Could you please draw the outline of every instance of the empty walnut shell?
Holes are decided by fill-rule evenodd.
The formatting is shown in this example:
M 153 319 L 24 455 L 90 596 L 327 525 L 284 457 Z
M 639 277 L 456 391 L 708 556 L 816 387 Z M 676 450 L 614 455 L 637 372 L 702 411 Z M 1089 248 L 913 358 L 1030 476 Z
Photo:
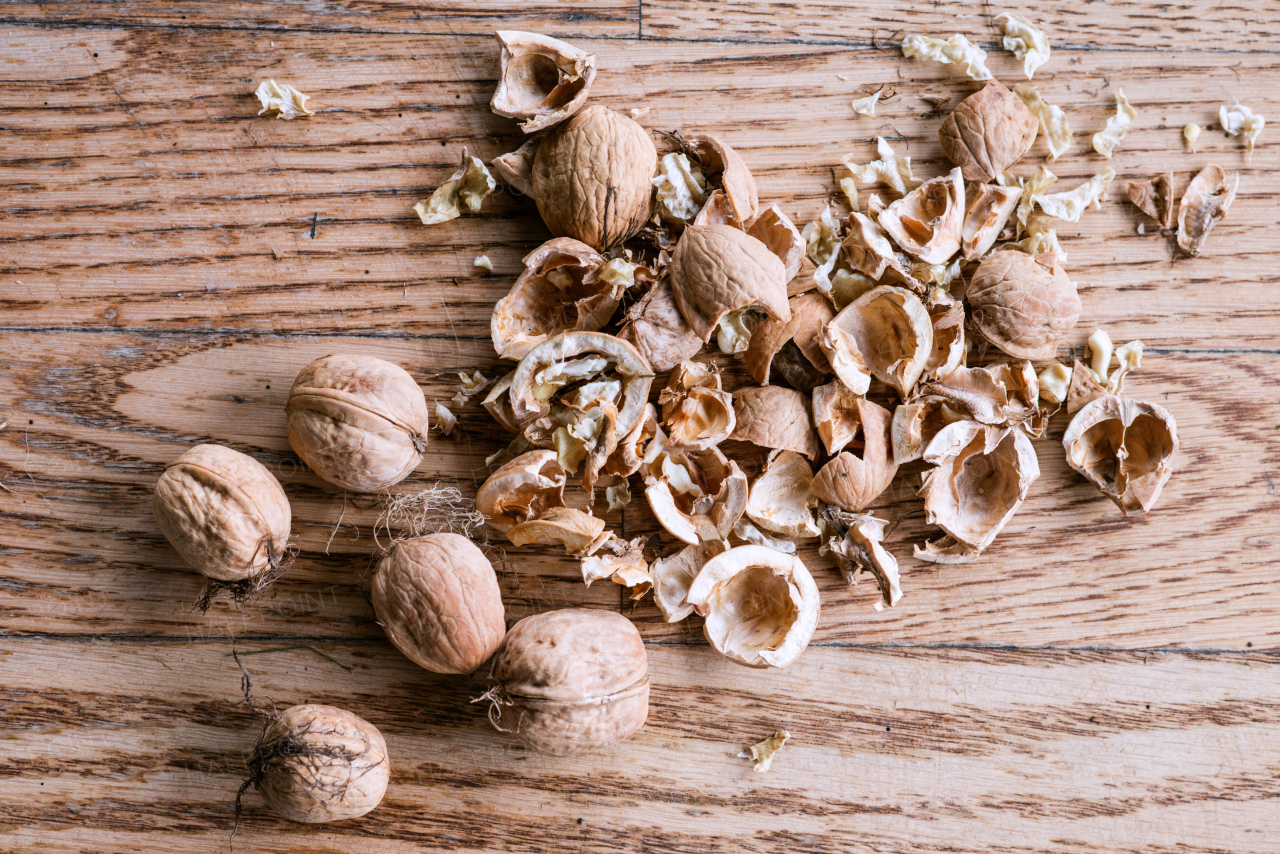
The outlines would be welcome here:
M 857 406 L 864 444 L 860 457 L 849 451 L 843 451 L 819 470 L 813 481 L 813 491 L 824 503 L 854 512 L 860 512 L 885 490 L 898 470 L 892 452 L 892 415 L 888 410 L 864 399 L 859 399 Z
M 290 446 L 315 473 L 328 482 L 355 492 L 376 492 L 401 481 L 413 471 L 426 447 L 430 418 L 424 394 L 412 377 L 400 367 L 377 357 L 334 354 L 317 359 L 304 367 L 293 383 L 286 406 L 287 436 Z
M 692 330 L 706 343 L 714 333 L 721 319 L 729 312 L 757 306 L 772 318 L 787 320 L 790 316 L 786 292 L 787 277 L 782 262 L 760 241 L 738 229 L 725 225 L 705 225 L 686 228 L 671 259 L 671 285 L 676 305 Z
M 667 622 L 679 622 L 693 612 L 693 606 L 688 603 L 687 594 L 694 578 L 709 559 L 726 550 L 725 541 L 716 539 L 693 545 L 686 545 L 676 553 L 659 559 L 650 566 L 650 575 L 653 585 L 655 603 Z
M 241 581 L 274 569 L 287 551 L 292 509 L 278 480 L 259 461 L 224 446 L 204 444 L 191 448 L 166 467 L 155 488 L 151 508 L 161 532 L 187 564 L 209 578 L 221 581 Z
M 819 593 L 811 575 L 799 558 L 758 544 L 733 548 L 707 561 L 694 579 L 687 596 L 688 602 L 705 618 L 704 633 L 713 647 L 731 661 L 751 667 L 784 667 L 796 659 L 807 645 L 815 629 L 819 612 Z
M 1175 420 L 1169 412 L 1158 405 L 1105 394 L 1084 406 L 1075 416 L 1066 430 L 1063 442 L 1069 464 L 1096 486 L 1126 514 L 1141 513 L 1151 509 L 1172 472 L 1171 463 L 1179 445 Z
M 957 167 L 946 177 L 929 180 L 902 198 L 890 204 L 879 216 L 878 223 L 905 252 L 925 263 L 933 265 L 946 264 L 959 249 L 965 209 L 965 187 L 961 172 Z
M 332 706 L 306 704 L 290 707 L 273 719 L 262 731 L 250 761 L 251 780 L 269 808 L 289 820 L 305 823 L 318 823 L 350 819 L 365 815 L 379 805 L 388 785 L 390 769 L 385 740 L 376 727 L 352 713 Z
M 686 141 L 690 150 L 698 161 L 704 175 L 722 190 L 729 207 L 738 223 L 745 224 L 755 217 L 759 209 L 757 189 L 752 174 L 739 154 L 717 137 L 712 135 L 690 136 Z
M 1181 200 L 1178 216 L 1177 240 L 1179 248 L 1189 255 L 1198 256 L 1212 228 L 1225 217 L 1235 197 L 1239 180 L 1239 173 L 1227 173 L 1218 166 L 1211 164 L 1202 169 L 1191 182 Z
M 948 375 L 962 365 L 967 353 L 964 304 L 944 291 L 937 289 L 930 294 L 929 312 L 933 337 L 933 349 L 926 362 L 920 381 L 932 381 Z
M 822 449 L 812 425 L 810 397 L 797 390 L 775 386 L 741 388 L 734 393 L 734 403 L 737 423 L 731 438 L 751 442 L 765 448 L 796 451 L 812 461 Z
M 489 525 L 504 534 L 517 524 L 542 515 L 551 508 L 563 506 L 563 490 L 566 480 L 566 472 L 558 463 L 556 451 L 543 449 L 524 453 L 502 466 L 487 479 L 476 494 L 475 506 Z
M 933 331 L 931 318 L 921 301 L 911 291 L 891 286 L 881 286 L 867 292 L 848 305 L 828 324 L 822 339 L 822 346 L 838 378 L 856 394 L 866 394 L 872 375 L 895 389 L 905 399 L 923 373 L 933 353 Z
M 649 697 L 648 661 L 643 642 L 633 623 L 617 612 L 577 608 L 549 612 L 524 618 L 511 628 L 495 659 L 490 677 L 497 683 L 484 697 L 491 701 L 490 720 L 498 730 L 511 732 L 527 747 L 553 755 L 570 756 L 601 748 L 630 736 L 642 727 L 647 717 Z
M 608 537 L 604 535 L 605 521 L 581 510 L 561 506 L 549 509 L 538 517 L 516 524 L 505 533 L 514 546 L 539 545 L 561 545 L 570 556 L 582 556 L 592 554 Z
M 785 381 L 791 382 L 796 353 L 803 357 L 818 375 L 830 372 L 830 363 L 820 347 L 821 330 L 836 315 L 829 302 L 822 294 L 812 292 L 793 297 L 789 300 L 790 320 L 765 319 L 753 332 L 744 360 L 753 377 L 762 385 L 769 385 L 773 364 L 780 359 L 779 367 Z M 787 345 L 794 344 L 795 352 Z
M 650 181 L 657 164 L 657 151 L 647 132 L 633 120 L 600 106 L 590 106 L 551 130 L 536 150 L 532 178 L 534 198 L 544 222 L 553 235 L 574 238 L 601 252 L 635 235 L 651 216 L 653 187 Z
M 560 122 L 583 107 L 596 72 L 595 56 L 557 39 L 534 33 L 514 31 L 497 31 L 496 35 L 502 47 L 499 83 L 491 99 L 491 108 L 497 115 L 521 120 L 521 128 L 526 134 L 538 131 Z
M 872 218 L 855 211 L 849 215 L 849 230 L 841 246 L 843 256 L 855 270 L 872 280 L 890 282 L 913 282 L 909 269 L 909 259 L 895 248 L 885 232 Z
M 656 519 L 669 533 L 687 543 L 696 544 L 702 541 L 726 538 L 744 512 L 748 494 L 748 481 L 735 462 L 728 460 L 715 446 L 704 450 L 663 449 L 646 456 L 643 472 L 646 484 L 646 498 Z
M 379 563 L 372 584 L 371 600 L 379 623 L 398 650 L 421 667 L 436 673 L 455 674 L 471 673 L 492 656 L 502 642 L 506 629 L 501 591 L 491 562 L 469 539 L 455 534 L 439 533 L 397 542 Z
M 855 394 L 840 382 L 833 382 L 813 388 L 812 397 L 813 423 L 828 454 L 836 454 L 857 437 L 861 426 L 858 404 L 863 398 Z
M 789 218 L 774 204 L 761 211 L 746 227 L 747 233 L 759 240 L 783 262 L 786 279 L 789 283 L 798 273 L 806 253 L 806 242 Z
M 943 378 L 924 386 L 919 393 L 925 396 L 946 399 L 953 410 L 978 423 L 1002 426 L 1015 426 L 1022 425 L 1035 435 L 1034 425 L 1029 422 L 1039 414 L 1039 382 L 1033 366 L 1028 360 L 1016 364 L 998 363 L 979 368 L 959 367 Z
M 514 373 L 513 370 L 497 380 L 489 389 L 482 403 L 484 407 L 501 427 L 511 433 L 519 433 L 520 429 L 511 406 L 509 393 Z
M 809 462 L 801 455 L 791 451 L 776 451 L 771 453 L 764 470 L 751 485 L 745 512 L 748 518 L 765 529 L 786 536 L 801 538 L 817 537 L 821 534 L 814 511 L 818 504 L 818 498 L 813 489 L 813 472 Z
M 651 404 L 646 404 L 643 415 L 630 432 L 619 437 L 617 447 L 606 463 L 606 472 L 624 478 L 638 471 L 642 463 L 641 454 L 646 444 L 656 435 L 658 428 L 656 408 Z
M 961 244 L 964 260 L 971 261 L 982 257 L 995 243 L 1021 199 L 1022 189 L 1018 187 L 1005 187 L 989 184 L 980 184 L 970 189 L 967 198 L 967 208 L 961 230 Z
M 519 360 L 533 347 L 550 337 L 571 330 L 597 331 L 612 318 L 621 295 L 618 289 L 594 275 L 606 260 L 587 245 L 570 238 L 553 238 L 523 258 L 525 269 L 508 294 L 495 305 L 491 323 L 491 334 L 496 352 L 502 358 Z
M 940 142 L 946 156 L 962 170 L 965 179 L 976 182 L 989 182 L 1013 165 L 1031 148 L 1038 131 L 1038 120 L 1022 101 L 998 81 L 992 79 L 983 89 L 964 99 L 943 123 L 939 131 Z
M 736 424 L 732 395 L 722 390 L 719 374 L 705 363 L 685 362 L 673 369 L 666 386 L 659 397 L 664 425 L 669 432 L 669 447 L 702 450 L 718 445 L 730 436 Z
M 1061 341 L 1075 326 L 1082 308 L 1075 286 L 1057 263 L 1047 266 L 1027 253 L 1011 250 L 993 252 L 984 260 L 969 282 L 966 293 L 973 324 L 994 345 L 1006 353 L 1020 359 L 1042 360 L 1054 358 Z
M 691 329 L 678 308 L 668 279 L 664 277 L 650 289 L 646 295 L 628 310 L 626 321 L 617 336 L 630 343 L 649 363 L 655 372 L 669 371 L 681 362 L 689 360 L 701 350 L 704 340 Z
M 909 402 L 901 404 L 894 410 L 891 431 L 895 464 L 900 466 L 922 458 L 924 450 L 942 428 L 957 421 L 970 420 L 965 413 L 958 411 L 946 398 L 919 394 Z

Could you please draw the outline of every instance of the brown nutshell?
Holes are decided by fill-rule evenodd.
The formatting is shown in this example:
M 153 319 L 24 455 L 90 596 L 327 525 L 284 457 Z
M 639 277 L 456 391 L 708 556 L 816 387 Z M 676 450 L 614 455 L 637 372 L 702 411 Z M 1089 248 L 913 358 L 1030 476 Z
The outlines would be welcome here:
M 1075 416 L 1068 427 L 1063 441 L 1068 463 L 1096 486 L 1127 515 L 1145 512 L 1153 507 L 1172 472 L 1171 462 L 1179 447 L 1176 424 L 1172 415 L 1161 406 L 1106 394 L 1085 405 Z
M 939 131 L 940 142 L 946 156 L 962 170 L 965 179 L 977 182 L 989 182 L 1016 163 L 1032 145 L 1038 132 L 1038 121 L 1024 103 L 997 80 L 992 80 L 980 91 L 964 99 L 943 123 Z
M 750 307 L 759 307 L 768 316 L 786 321 L 790 318 L 786 291 L 787 279 L 782 261 L 758 240 L 738 229 L 724 224 L 687 227 L 678 243 L 671 261 L 671 285 L 676 305 L 694 333 L 705 342 L 712 337 L 720 320 L 729 312 Z
M 971 279 L 966 293 L 974 326 L 999 349 L 1016 358 L 1036 360 L 1053 358 L 1061 341 L 1075 326 L 1082 308 L 1075 286 L 1057 263 L 1047 266 L 1038 259 L 1019 251 L 1003 250 L 992 253 L 984 260 Z
M 819 470 L 813 481 L 813 492 L 825 503 L 852 512 L 860 512 L 885 490 L 892 481 L 897 469 L 892 450 L 892 416 L 889 411 L 872 402 L 862 399 L 856 403 L 865 444 L 860 457 L 848 451 L 842 452 Z
M 734 392 L 736 426 L 730 438 L 751 442 L 765 448 L 796 451 L 812 461 L 822 449 L 818 437 L 812 426 L 811 404 L 809 396 L 797 390 L 776 386 L 746 387 Z

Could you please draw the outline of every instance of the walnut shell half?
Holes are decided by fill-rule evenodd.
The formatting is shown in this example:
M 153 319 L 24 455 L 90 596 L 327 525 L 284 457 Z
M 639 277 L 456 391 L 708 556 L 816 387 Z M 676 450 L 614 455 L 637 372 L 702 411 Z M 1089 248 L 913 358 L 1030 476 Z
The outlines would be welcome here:
M 867 292 L 853 301 L 828 324 L 822 339 L 822 348 L 828 357 L 836 375 L 853 393 L 866 394 L 872 375 L 891 386 L 905 399 L 923 373 L 933 353 L 933 326 L 929 313 L 916 295 L 907 290 L 891 286 L 881 286 Z
M 1114 396 L 1108 394 L 1094 400 L 1080 409 L 1067 428 L 1063 441 L 1068 463 L 1097 487 L 1126 514 L 1146 512 L 1154 505 L 1172 472 L 1171 462 L 1179 447 L 1176 424 L 1172 415 L 1159 405 Z
M 701 350 L 704 340 L 691 329 L 678 308 L 668 278 L 664 277 L 652 287 L 645 296 L 628 310 L 625 322 L 617 336 L 632 345 L 650 364 L 656 372 L 669 371 L 681 362 L 689 360 Z
M 551 508 L 564 506 L 562 494 L 567 475 L 558 462 L 556 451 L 543 449 L 527 452 L 506 463 L 491 475 L 476 492 L 475 506 L 490 526 L 504 534 L 517 524 L 542 515 Z
M 670 447 L 703 450 L 716 446 L 729 437 L 736 424 L 732 395 L 722 390 L 719 374 L 705 363 L 684 362 L 672 370 L 668 382 L 659 397 L 664 425 L 668 430 Z
M 947 157 L 962 169 L 964 178 L 970 181 L 989 182 L 1015 164 L 1033 144 L 1039 128 L 1038 120 L 1022 101 L 997 80 L 991 80 L 983 89 L 964 99 L 943 123 L 939 131 L 940 142 Z
M 715 446 L 704 450 L 667 449 L 660 444 L 646 452 L 643 469 L 647 500 L 656 519 L 670 533 L 686 543 L 697 544 L 702 541 L 726 538 L 743 514 L 748 495 L 747 479 L 735 462 L 729 460 Z
M 859 399 L 856 405 L 865 445 L 860 456 L 844 450 L 819 470 L 813 481 L 813 492 L 825 503 L 852 512 L 860 512 L 886 489 L 896 474 L 897 466 L 892 453 L 892 416 L 889 411 L 870 401 Z
M 704 342 L 710 340 L 722 318 L 730 312 L 757 306 L 772 318 L 786 320 L 790 318 L 786 291 L 787 279 L 782 261 L 757 239 L 732 226 L 713 225 L 687 227 L 679 241 L 671 260 L 671 285 L 676 305 L 694 333 Z
M 764 470 L 751 485 L 745 512 L 748 518 L 765 529 L 786 536 L 801 538 L 818 537 L 820 533 L 814 511 L 818 504 L 818 498 L 813 489 L 813 472 L 809 462 L 801 455 L 791 451 L 774 451 L 770 455 Z
M 596 72 L 595 56 L 557 39 L 534 33 L 514 31 L 499 31 L 495 34 L 501 45 L 499 82 L 491 100 L 491 108 L 497 115 L 521 120 L 521 129 L 527 134 L 552 126 L 565 119 L 583 107 Z
M 969 282 L 966 293 L 974 326 L 999 349 L 1016 358 L 1038 360 L 1053 359 L 1061 341 L 1075 326 L 1082 308 L 1075 286 L 1056 262 L 1046 266 L 1040 259 L 1014 249 L 993 252 L 984 260 Z
M 775 386 L 740 388 L 733 395 L 737 423 L 731 438 L 751 442 L 765 448 L 796 451 L 813 460 L 821 450 L 819 440 L 812 426 L 811 405 L 809 396 L 797 390 Z
M 929 180 L 902 198 L 890 204 L 879 216 L 878 223 L 905 252 L 929 265 L 946 264 L 960 248 L 961 234 L 965 211 L 965 188 L 961 170 L 957 167 L 946 177 Z

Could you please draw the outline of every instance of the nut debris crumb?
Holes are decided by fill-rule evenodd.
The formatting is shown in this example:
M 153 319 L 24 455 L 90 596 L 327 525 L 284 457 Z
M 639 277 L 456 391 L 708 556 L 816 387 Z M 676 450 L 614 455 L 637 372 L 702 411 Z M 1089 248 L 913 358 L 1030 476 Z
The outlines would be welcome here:
M 493 266 L 491 261 L 487 255 L 481 255 L 474 258 L 473 266 L 492 272 L 493 270 Z
M 1137 115 L 1136 111 L 1130 104 L 1121 90 L 1116 90 L 1116 113 L 1107 120 L 1104 130 L 1093 134 L 1092 145 L 1095 151 L 1105 157 L 1110 158 L 1117 144 L 1124 138 Z
M 769 771 L 775 757 L 791 736 L 790 732 L 785 729 L 779 729 L 771 736 L 749 747 L 749 752 L 742 752 L 737 755 L 742 758 L 748 758 L 754 761 L 754 771 L 763 773 Z
M 419 202 L 413 207 L 424 225 L 434 225 L 454 219 L 461 215 L 460 205 L 472 213 L 479 213 L 484 200 L 496 188 L 497 183 L 483 163 L 477 158 L 468 155 L 464 148 L 461 166 L 447 181 L 434 191 L 428 200 Z
M 274 80 L 270 79 L 261 82 L 254 95 L 260 100 L 262 108 L 257 115 L 274 115 L 283 120 L 290 120 L 302 116 L 310 116 L 314 113 L 306 107 L 306 101 L 310 98 L 289 84 L 278 83 Z

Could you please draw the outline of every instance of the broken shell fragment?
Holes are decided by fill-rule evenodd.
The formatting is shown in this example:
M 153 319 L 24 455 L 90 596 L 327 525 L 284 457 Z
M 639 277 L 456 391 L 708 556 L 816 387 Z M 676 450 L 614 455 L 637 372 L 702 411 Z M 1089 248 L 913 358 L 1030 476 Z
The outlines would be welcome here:
M 1044 255 L 1038 258 L 1014 250 L 1002 250 L 993 253 L 984 260 L 971 279 L 966 292 L 974 326 L 999 349 L 1016 358 L 1039 360 L 1053 358 L 1061 341 L 1074 327 L 1081 311 L 1081 303 L 1075 287 L 1059 264 L 1046 265 Z
M 1210 164 L 1200 171 L 1191 182 L 1181 200 L 1178 218 L 1177 242 L 1180 249 L 1188 255 L 1195 256 L 1199 254 L 1210 232 L 1226 215 L 1235 197 L 1239 181 L 1239 173 L 1225 173 L 1220 166 Z
M 941 528 L 954 542 L 943 540 L 915 550 L 915 557 L 926 561 L 959 563 L 971 561 L 990 544 L 1023 502 L 1031 485 L 1039 476 L 1039 467 L 1034 448 L 1026 433 L 1019 429 L 983 425 L 973 421 L 960 421 L 942 428 L 924 451 L 924 459 L 936 467 L 926 473 L 919 495 L 924 498 L 927 522 Z
M 525 196 L 533 196 L 532 178 L 533 164 L 537 148 L 541 141 L 538 137 L 527 141 L 514 151 L 496 158 L 489 164 L 498 180 Z
M 491 323 L 491 333 L 495 350 L 501 358 L 519 360 L 533 347 L 550 337 L 566 331 L 596 331 L 611 320 L 622 292 L 594 275 L 605 263 L 605 259 L 589 246 L 571 238 L 553 238 L 523 258 L 525 269 L 508 294 L 495 305 Z
M 712 646 L 731 661 L 751 667 L 784 667 L 796 659 L 807 645 L 815 629 L 819 611 L 819 593 L 811 575 L 799 558 L 762 546 L 748 545 L 733 548 L 707 561 L 692 583 L 686 600 L 705 618 L 704 633 Z
M 1020 200 L 1023 191 L 1016 187 L 1005 187 L 989 184 L 980 184 L 968 195 L 968 205 L 961 231 L 961 242 L 964 260 L 971 261 L 980 258 L 994 245 Z
M 878 218 L 879 225 L 907 253 L 930 265 L 946 264 L 960 248 L 962 226 L 965 215 L 965 188 L 961 170 L 957 167 L 946 177 L 929 180 L 902 198 L 890 204 Z
M 1105 394 L 1086 405 L 1075 415 L 1066 431 L 1063 441 L 1068 463 L 1078 472 L 1095 485 L 1127 515 L 1145 512 L 1153 507 L 1172 472 L 1171 462 L 1179 447 L 1175 420 L 1167 410 L 1158 405 Z
M 854 269 L 873 280 L 915 282 L 909 271 L 910 261 L 906 255 L 897 251 L 885 232 L 871 217 L 854 211 L 849 218 L 849 231 L 842 244 L 843 255 Z
M 1038 407 L 1039 381 L 1031 362 L 1025 361 L 1016 364 L 1000 363 L 978 368 L 960 367 L 945 377 L 921 388 L 921 395 L 941 398 L 947 401 L 954 410 L 979 423 L 1000 426 L 1025 426 L 1033 436 L 1038 436 L 1044 425 L 1030 423 L 1040 412 Z
M 650 576 L 653 583 L 655 603 L 667 622 L 679 622 L 694 612 L 693 606 L 687 602 L 688 591 L 694 579 L 708 560 L 726 550 L 724 540 L 707 540 L 697 545 L 687 545 L 673 555 L 659 559 L 650 566 Z
M 932 321 L 922 302 L 911 291 L 891 286 L 881 286 L 862 295 L 847 306 L 828 324 L 821 343 L 837 377 L 854 393 L 866 394 L 872 375 L 895 389 L 903 399 L 907 398 L 932 356 L 934 347 Z
M 254 94 L 260 101 L 262 107 L 258 115 L 274 115 L 281 120 L 291 120 L 298 117 L 313 115 L 313 111 L 306 108 L 306 103 L 310 98 L 288 83 L 278 83 L 273 79 L 266 79 L 260 84 Z
M 810 399 L 804 392 L 777 386 L 744 387 L 734 392 L 734 404 L 737 422 L 731 438 L 751 442 L 765 448 L 796 451 L 812 461 L 822 449 L 811 423 Z
M 775 365 L 785 371 L 785 362 L 795 362 L 794 354 L 782 352 L 791 343 L 816 372 L 824 374 L 830 371 L 830 364 L 819 343 L 823 327 L 836 316 L 829 301 L 819 293 L 805 293 L 789 299 L 790 320 L 765 319 L 754 331 L 743 361 L 754 378 L 763 385 L 769 385 L 772 369 Z M 791 382 L 790 377 L 784 374 L 783 379 Z
M 858 403 L 862 398 L 849 390 L 843 383 L 833 382 L 815 388 L 812 393 L 813 423 L 828 453 L 837 454 L 856 438 L 861 427 Z
M 690 226 L 683 233 L 671 260 L 671 285 L 676 305 L 692 330 L 705 342 L 710 339 L 725 316 L 733 312 L 750 308 L 760 308 L 766 315 L 786 321 L 790 318 L 786 292 L 787 279 L 782 261 L 757 239 L 736 228 L 725 225 Z
M 1024 103 L 997 80 L 991 80 L 983 89 L 964 99 L 943 123 L 939 132 L 940 141 L 944 152 L 951 162 L 960 167 L 967 181 L 989 182 L 1016 163 L 1033 144 L 1038 130 L 1038 121 Z
M 797 275 L 806 253 L 806 242 L 789 218 L 774 204 L 763 210 L 746 227 L 747 233 L 761 242 L 783 262 L 786 278 L 789 283 Z
M 732 395 L 722 390 L 719 374 L 705 363 L 686 362 L 679 365 L 672 371 L 667 385 L 659 396 L 663 420 L 669 434 L 669 447 L 702 450 L 718 445 L 730 436 L 736 423 Z
M 487 479 L 476 493 L 475 508 L 495 530 L 505 533 L 518 524 L 540 516 L 553 508 L 563 506 L 563 490 L 567 475 L 557 460 L 556 451 L 543 449 L 526 452 L 502 466 Z
M 759 209 L 758 195 L 753 176 L 740 155 L 718 137 L 712 135 L 690 136 L 686 141 L 689 151 L 695 155 L 705 176 L 722 191 L 734 216 L 739 223 L 747 223 L 755 217 Z
M 581 556 L 592 554 L 602 544 L 605 521 L 580 510 L 561 506 L 551 508 L 538 517 L 515 525 L 505 533 L 514 546 L 537 545 L 562 545 L 568 555 Z
M 887 488 L 898 469 L 892 453 L 892 416 L 889 411 L 870 401 L 861 398 L 857 403 L 859 422 L 864 439 L 860 457 L 849 451 L 843 451 L 821 468 L 813 480 L 813 491 L 822 502 L 853 512 L 860 512 Z
M 628 541 L 612 537 L 603 543 L 598 553 L 582 560 L 583 581 L 588 587 L 596 580 L 608 579 L 631 590 L 631 600 L 641 599 L 652 587 L 648 563 L 643 556 L 643 550 L 647 537 L 641 537 Z
M 645 296 L 628 310 L 625 323 L 617 336 L 632 345 L 650 364 L 656 372 L 668 371 L 697 354 L 702 349 L 703 339 L 691 329 L 678 308 L 669 281 L 665 278 L 653 286 Z
M 924 450 L 942 428 L 957 421 L 966 420 L 964 415 L 956 410 L 947 399 L 941 397 L 917 396 L 908 403 L 901 404 L 894 409 L 891 431 L 894 461 L 899 466 L 922 458 Z
M 655 517 L 666 530 L 686 543 L 695 544 L 705 540 L 724 539 L 742 515 L 746 505 L 748 493 L 747 479 L 735 462 L 730 461 L 715 447 L 700 451 L 659 448 L 651 454 L 647 453 L 643 472 L 646 483 L 646 497 Z
M 435 225 L 460 217 L 463 208 L 472 213 L 479 213 L 484 200 L 498 186 L 480 159 L 469 155 L 464 148 L 461 165 L 448 180 L 434 191 L 428 200 L 416 203 L 414 209 L 424 225 Z
M 1136 111 L 1130 104 L 1122 91 L 1117 89 L 1115 94 L 1116 100 L 1116 113 L 1107 119 L 1104 130 L 1094 134 L 1092 138 L 1092 144 L 1094 151 L 1109 159 L 1115 148 L 1127 133 L 1129 128 L 1137 115 Z
M 745 511 L 747 517 L 765 529 L 781 535 L 799 538 L 818 537 L 820 533 L 814 511 L 818 504 L 818 499 L 813 490 L 813 473 L 809 463 L 803 456 L 792 451 L 774 451 L 770 456 L 764 470 L 751 486 Z
M 1174 200 L 1172 195 L 1173 173 L 1169 172 L 1143 181 L 1129 181 L 1126 188 L 1127 196 L 1134 205 L 1158 222 L 1163 229 L 1171 229 L 1173 224 L 1173 208 Z
M 930 296 L 929 312 L 933 334 L 933 347 L 921 377 L 922 381 L 932 381 L 946 376 L 963 364 L 967 350 L 964 307 L 962 302 L 951 297 L 945 290 L 935 289 Z
M 499 425 L 509 432 L 514 433 L 519 433 L 520 429 L 511 408 L 509 392 L 514 375 L 513 371 L 498 379 L 489 390 L 482 404 Z
M 553 128 L 540 144 L 535 155 L 532 175 L 533 195 L 542 218 L 553 235 L 574 238 L 601 252 L 637 234 L 650 218 L 653 188 L 650 182 L 657 163 L 657 151 L 646 130 L 626 116 L 600 106 L 590 106 Z
M 563 121 L 583 107 L 596 72 L 595 56 L 557 39 L 534 33 L 514 31 L 499 31 L 495 34 L 501 45 L 499 83 L 491 99 L 491 108 L 496 114 L 521 121 L 521 128 L 526 134 L 538 131 Z
M 824 522 L 837 533 L 823 546 L 822 553 L 829 552 L 835 556 L 838 567 L 849 584 L 856 584 L 858 575 L 864 572 L 872 574 L 880 588 L 885 605 L 892 607 L 903 597 L 897 560 L 883 546 L 888 523 L 871 515 L 847 513 L 830 506 L 824 512 Z

